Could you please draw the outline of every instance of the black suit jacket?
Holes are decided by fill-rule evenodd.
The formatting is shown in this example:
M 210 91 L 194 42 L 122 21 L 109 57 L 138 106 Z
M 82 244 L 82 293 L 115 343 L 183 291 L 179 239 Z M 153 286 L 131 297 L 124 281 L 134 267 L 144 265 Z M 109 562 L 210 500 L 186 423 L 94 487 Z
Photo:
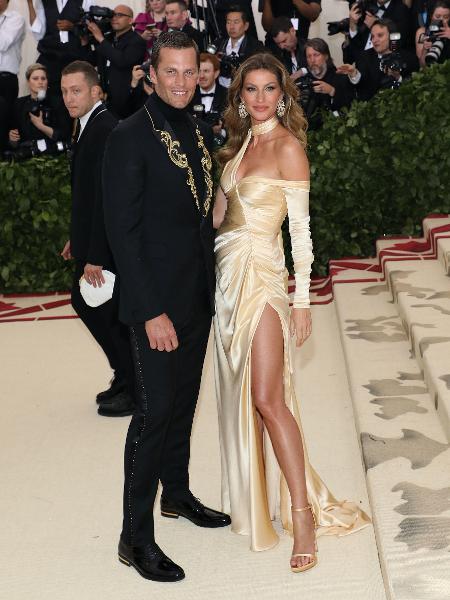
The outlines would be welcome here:
M 107 94 L 107 105 L 118 118 L 124 118 L 128 116 L 127 110 L 129 91 L 131 80 L 133 66 L 141 64 L 144 61 L 146 53 L 146 42 L 140 35 L 132 30 L 121 35 L 116 41 L 113 37 L 102 41 L 96 48 L 98 64 L 98 68 L 103 86 Z M 107 66 L 109 60 L 109 66 Z
M 150 96 L 143 108 L 118 125 L 108 140 L 103 169 L 105 223 L 108 237 L 120 277 L 120 319 L 127 324 L 140 323 L 166 313 L 176 326 L 189 318 L 193 308 L 200 281 L 208 285 L 211 313 L 213 313 L 215 280 L 214 269 L 214 236 L 212 224 L 212 205 L 204 218 L 199 211 L 187 182 L 187 170 L 177 166 L 170 160 L 167 147 L 153 127 L 147 109 L 157 129 L 169 132 L 174 140 L 175 135 L 158 108 L 155 100 Z M 197 122 L 208 150 L 212 151 L 212 137 L 202 122 Z M 201 206 L 205 198 L 199 198 Z
M 74 145 L 72 156 L 71 180 L 72 184 L 72 212 L 70 241 L 72 254 L 77 261 L 102 266 L 114 271 L 112 257 L 107 240 L 104 223 L 102 195 L 102 164 L 106 141 L 109 135 L 118 122 L 102 103 L 91 115 L 78 141 Z
M 254 54 L 265 50 L 263 44 L 257 39 L 247 34 L 246 34 L 240 46 L 238 54 L 242 61 Z M 214 42 L 219 52 L 225 53 L 229 38 L 228 37 L 224 38 L 220 38 Z
M 382 81 L 385 76 L 380 69 L 380 59 L 373 48 L 362 53 L 356 62 L 356 66 L 362 77 L 356 87 L 358 100 L 368 100 L 374 96 L 382 87 Z M 408 78 L 412 72 L 419 70 L 419 65 L 417 57 L 411 53 L 405 50 L 400 50 L 401 57 L 405 66 L 402 75 L 402 79 Z
M 195 41 L 198 47 L 200 52 L 203 52 L 205 48 L 204 37 L 200 31 L 188 23 L 186 23 L 181 29 L 182 32 L 186 33 L 189 37 Z

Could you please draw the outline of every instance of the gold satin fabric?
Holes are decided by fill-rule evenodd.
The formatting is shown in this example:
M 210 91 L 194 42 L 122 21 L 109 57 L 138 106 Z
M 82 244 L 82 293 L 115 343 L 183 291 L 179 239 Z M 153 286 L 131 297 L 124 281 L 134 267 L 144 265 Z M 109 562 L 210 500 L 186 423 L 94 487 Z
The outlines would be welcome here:
M 278 537 L 271 523 L 279 514 L 284 529 L 292 534 L 291 505 L 288 487 L 281 473 L 267 431 L 262 442 L 258 431 L 251 393 L 251 349 L 252 339 L 265 305 L 270 304 L 277 312 L 281 322 L 284 340 L 284 385 L 285 401 L 302 431 L 292 378 L 292 363 L 289 329 L 289 299 L 287 293 L 287 278 L 281 234 L 281 226 L 288 212 L 298 290 L 294 299 L 294 306 L 309 306 L 309 300 L 305 295 L 309 288 L 309 275 L 312 256 L 309 232 L 308 200 L 309 182 L 276 180 L 258 176 L 246 176 L 236 184 L 236 172 L 251 137 L 250 132 L 241 150 L 225 167 L 220 183 L 228 199 L 226 215 L 216 237 L 216 315 L 214 319 L 215 343 L 215 374 L 219 419 L 222 471 L 222 509 L 232 517 L 232 531 L 251 536 L 251 549 L 257 551 L 269 549 L 278 543 Z M 313 508 L 319 529 L 317 534 L 344 535 L 358 530 L 370 523 L 370 519 L 352 502 L 338 502 L 329 491 L 309 462 L 302 432 L 308 497 Z

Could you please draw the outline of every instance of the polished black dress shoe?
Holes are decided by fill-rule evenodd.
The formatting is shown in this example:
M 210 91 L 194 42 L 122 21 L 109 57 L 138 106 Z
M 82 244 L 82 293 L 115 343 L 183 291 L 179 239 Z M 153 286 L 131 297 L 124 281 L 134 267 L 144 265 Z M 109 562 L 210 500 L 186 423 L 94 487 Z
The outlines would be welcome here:
M 97 394 L 96 399 L 97 404 L 99 404 L 108 399 L 109 399 L 125 389 L 126 385 L 125 381 L 114 376 L 110 382 L 110 387 L 106 390 Z
M 146 579 L 161 582 L 172 582 L 179 581 L 185 578 L 185 574 L 182 568 L 176 564 L 161 551 L 156 542 L 142 547 L 133 547 L 125 544 L 122 539 L 119 542 L 118 553 L 119 561 L 128 566 L 133 566 L 140 575 Z
M 205 506 L 189 492 L 183 499 L 177 500 L 173 500 L 163 497 L 161 499 L 161 515 L 168 518 L 177 518 L 181 515 L 198 526 L 209 528 L 225 527 L 231 524 L 231 519 L 228 515 Z
M 135 405 L 132 397 L 126 392 L 122 391 L 111 398 L 102 402 L 99 406 L 97 413 L 102 416 L 113 417 L 119 417 L 133 415 Z

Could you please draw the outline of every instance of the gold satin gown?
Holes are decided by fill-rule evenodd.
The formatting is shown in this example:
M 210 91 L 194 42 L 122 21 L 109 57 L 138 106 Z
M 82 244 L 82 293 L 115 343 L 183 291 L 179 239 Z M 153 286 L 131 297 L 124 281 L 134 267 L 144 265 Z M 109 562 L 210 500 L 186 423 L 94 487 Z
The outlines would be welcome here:
M 221 186 L 228 200 L 224 221 L 218 231 L 215 244 L 217 287 L 216 294 L 216 315 L 214 319 L 215 345 L 215 373 L 219 420 L 222 470 L 222 509 L 232 517 L 232 531 L 251 536 L 251 549 L 257 551 L 269 549 L 280 540 L 271 523 L 279 514 L 284 529 L 292 533 L 291 504 L 289 490 L 279 468 L 267 430 L 261 443 L 251 392 L 251 346 L 253 337 L 266 304 L 270 304 L 279 315 L 284 339 L 284 391 L 285 401 L 302 431 L 292 377 L 292 359 L 290 346 L 289 323 L 290 314 L 281 226 L 288 213 L 296 280 L 295 307 L 309 307 L 309 278 L 313 257 L 309 226 L 309 183 L 304 181 L 286 181 L 257 176 L 246 176 L 236 183 L 236 173 L 251 137 L 250 131 L 239 153 L 226 164 L 221 179 Z M 312 506 L 318 527 L 317 535 L 329 534 L 342 535 L 356 531 L 370 523 L 369 517 L 352 502 L 337 502 L 309 463 L 302 433 L 308 500 Z

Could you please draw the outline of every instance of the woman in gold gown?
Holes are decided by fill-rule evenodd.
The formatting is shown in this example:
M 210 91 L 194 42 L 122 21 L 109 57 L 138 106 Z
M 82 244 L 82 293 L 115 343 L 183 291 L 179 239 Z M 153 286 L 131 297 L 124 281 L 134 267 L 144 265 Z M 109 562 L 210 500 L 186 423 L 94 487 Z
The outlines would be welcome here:
M 224 166 L 214 208 L 214 223 L 218 229 L 215 249 L 217 278 L 215 330 L 215 371 L 218 402 L 222 467 L 222 509 L 231 515 L 233 531 L 251 536 L 251 549 L 258 550 L 270 549 L 279 541 L 271 522 L 279 514 L 284 529 L 293 534 L 294 542 L 290 564 L 293 571 L 305 571 L 317 563 L 315 533 L 345 535 L 369 524 L 369 519 L 353 502 L 337 502 L 309 463 L 302 433 L 292 377 L 291 333 L 299 347 L 311 334 L 311 318 L 309 306 L 309 281 L 313 257 L 309 226 L 309 167 L 304 148 L 306 144 L 305 120 L 297 101 L 297 89 L 281 63 L 269 54 L 257 54 L 246 60 L 238 71 L 229 91 L 229 106 L 224 116 L 230 141 L 218 156 Z M 293 307 L 290 313 L 281 230 L 281 226 L 288 213 L 296 286 Z

